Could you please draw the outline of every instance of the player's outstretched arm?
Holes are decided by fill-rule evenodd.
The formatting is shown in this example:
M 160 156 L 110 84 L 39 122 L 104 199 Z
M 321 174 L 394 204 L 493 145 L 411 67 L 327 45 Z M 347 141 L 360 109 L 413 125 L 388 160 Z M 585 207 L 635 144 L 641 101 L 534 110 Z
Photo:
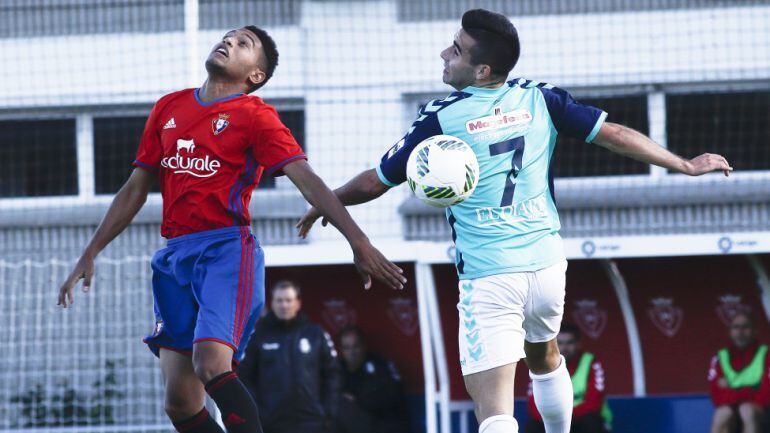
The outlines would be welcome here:
M 609 150 L 645 163 L 652 164 L 674 171 L 692 176 L 697 176 L 717 170 L 722 171 L 727 177 L 733 169 L 722 155 L 707 153 L 689 160 L 676 155 L 656 143 L 648 137 L 628 127 L 605 121 L 593 142 Z
M 342 204 L 346 206 L 366 203 L 379 197 L 389 190 L 390 186 L 384 184 L 379 178 L 375 169 L 369 169 L 361 173 L 353 178 L 344 185 L 333 191 Z M 305 238 L 315 222 L 321 215 L 316 207 L 311 207 L 298 222 L 295 227 L 299 229 L 299 236 Z M 321 223 L 326 227 L 327 221 L 324 217 Z
M 60 288 L 58 298 L 58 304 L 65 308 L 73 303 L 73 288 L 80 279 L 84 279 L 83 291 L 88 292 L 94 272 L 94 261 L 99 252 L 104 248 L 119 234 L 125 229 L 144 204 L 151 187 L 157 176 L 143 169 L 136 168 L 123 186 L 114 198 L 111 205 L 82 254 L 74 269 Z
M 338 198 L 314 172 L 308 163 L 303 160 L 298 160 L 283 167 L 283 171 L 297 187 L 309 203 L 319 210 L 320 214 L 329 220 L 347 239 L 353 249 L 355 264 L 364 281 L 366 289 L 370 288 L 372 276 L 395 289 L 402 289 L 406 280 L 403 276 L 400 268 L 386 259 L 377 249 L 372 246 L 369 240 L 353 220 Z

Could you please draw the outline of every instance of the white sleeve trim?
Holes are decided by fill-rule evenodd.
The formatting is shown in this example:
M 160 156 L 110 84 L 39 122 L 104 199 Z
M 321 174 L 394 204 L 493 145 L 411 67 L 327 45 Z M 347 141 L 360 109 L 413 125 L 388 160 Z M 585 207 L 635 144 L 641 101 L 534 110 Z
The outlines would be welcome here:
M 592 130 L 589 134 L 585 140 L 585 141 L 589 143 L 593 141 L 596 136 L 604 123 L 608 113 L 603 111 L 602 112 Z

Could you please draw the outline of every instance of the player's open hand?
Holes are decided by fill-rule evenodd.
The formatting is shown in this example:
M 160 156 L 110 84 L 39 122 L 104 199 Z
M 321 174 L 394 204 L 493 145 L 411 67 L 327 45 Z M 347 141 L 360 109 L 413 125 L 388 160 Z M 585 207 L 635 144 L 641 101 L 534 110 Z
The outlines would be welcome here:
M 706 153 L 688 161 L 685 173 L 691 176 L 697 176 L 714 171 L 721 170 L 725 176 L 728 176 L 733 169 L 722 155 Z
M 353 248 L 355 265 L 364 282 L 364 289 L 371 289 L 372 282 L 371 277 L 376 279 L 394 289 L 401 290 L 407 281 L 403 274 L 403 270 L 384 257 L 381 252 L 369 243 L 365 242 L 362 246 Z
M 90 288 L 92 279 L 94 274 L 94 259 L 91 255 L 83 254 L 75 266 L 75 267 L 67 279 L 62 285 L 59 290 L 58 301 L 57 305 L 59 305 L 65 308 L 73 304 L 74 299 L 73 290 L 78 281 L 83 279 L 83 291 L 88 292 Z
M 303 215 L 295 226 L 295 227 L 299 229 L 298 236 L 304 239 L 307 235 L 315 222 L 321 215 L 316 208 L 311 206 L 305 214 Z M 328 224 L 328 220 L 324 217 L 322 220 L 322 224 L 324 227 Z

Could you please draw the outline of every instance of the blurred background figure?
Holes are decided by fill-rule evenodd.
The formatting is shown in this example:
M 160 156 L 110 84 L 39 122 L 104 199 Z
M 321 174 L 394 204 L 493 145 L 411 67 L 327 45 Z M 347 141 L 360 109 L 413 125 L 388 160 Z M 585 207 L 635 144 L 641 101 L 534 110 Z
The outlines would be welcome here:
M 264 433 L 330 433 L 335 431 L 334 423 L 339 396 L 340 374 L 336 351 L 330 337 L 319 325 L 314 323 L 301 311 L 301 289 L 293 282 L 284 280 L 277 283 L 271 290 L 271 311 L 257 323 L 256 328 L 239 369 L 239 374 L 254 397 L 260 411 Z
M 340 331 L 338 338 L 340 347 L 342 370 L 342 387 L 340 404 L 339 431 L 343 433 L 407 433 L 408 425 L 404 393 L 400 375 L 394 364 L 377 354 L 368 352 L 363 331 L 356 326 L 349 326 Z
M 768 376 L 768 359 L 767 354 L 768 346 L 758 342 L 756 336 L 756 325 L 753 317 L 747 313 L 737 313 L 730 323 L 729 330 L 730 345 L 718 351 L 711 361 L 708 377 L 712 401 L 715 407 L 711 429 L 711 433 L 752 433 L 761 431 L 762 425 L 767 425 L 766 418 L 767 412 L 766 408 L 770 402 L 770 380 Z
M 607 433 L 611 427 L 612 414 L 605 400 L 605 376 L 601 362 L 591 353 L 582 350 L 580 329 L 570 323 L 563 323 L 557 338 L 558 347 L 566 362 L 572 381 L 574 400 L 573 414 L 570 433 Z M 530 381 L 528 396 L 528 409 L 530 417 L 525 429 L 525 433 L 544 433 L 545 429 L 541 416 L 536 407 Z

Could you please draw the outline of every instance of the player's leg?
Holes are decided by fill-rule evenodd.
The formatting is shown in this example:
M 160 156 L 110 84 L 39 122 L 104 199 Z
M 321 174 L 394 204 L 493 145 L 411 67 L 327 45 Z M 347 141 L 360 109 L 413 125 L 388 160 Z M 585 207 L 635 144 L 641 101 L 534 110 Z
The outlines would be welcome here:
M 460 295 L 458 310 L 460 316 L 459 339 L 461 366 L 467 390 L 474 401 L 474 408 L 481 433 L 518 433 L 518 425 L 513 416 L 514 379 L 516 363 L 523 357 L 524 331 L 522 327 L 528 282 L 525 274 L 502 274 L 471 280 L 460 280 Z
M 710 432 L 713 433 L 732 433 L 737 423 L 737 415 L 735 410 L 729 406 L 720 406 L 715 409 L 713 416 Z
M 195 373 L 190 356 L 165 349 L 160 349 L 160 361 L 165 387 L 165 400 L 164 407 L 176 430 L 181 433 L 224 433 L 205 408 L 205 393 L 203 385 Z
M 196 264 L 194 284 L 199 309 L 194 338 L 193 363 L 196 374 L 205 385 L 206 392 L 215 402 L 222 413 L 222 419 L 229 433 L 262 432 L 257 407 L 249 391 L 232 369 L 233 362 L 241 358 L 264 299 L 264 262 L 262 250 L 245 226 L 201 244 L 201 252 Z
M 152 259 L 154 305 L 156 320 L 154 333 L 143 340 L 159 359 L 165 383 L 165 409 L 177 431 L 189 433 L 222 433 L 221 429 L 205 410 L 203 385 L 195 374 L 190 357 L 198 307 L 185 269 L 191 268 L 191 262 L 182 249 L 168 247 L 158 251 Z
M 524 345 L 526 359 L 533 385 L 533 394 L 537 408 L 542 416 L 547 433 L 569 433 L 572 413 L 573 393 L 571 379 L 564 360 L 559 353 L 556 339 L 561 323 L 564 305 L 566 261 L 532 273 L 529 298 L 525 308 L 525 317 L 523 325 L 528 339 Z
M 518 425 L 513 416 L 513 391 L 516 363 L 512 363 L 481 372 L 465 375 L 464 379 L 467 391 L 473 400 L 475 414 L 480 423 L 479 433 L 518 433 Z
M 759 433 L 760 431 L 761 418 L 763 409 L 753 402 L 744 402 L 738 408 L 738 412 L 743 425 L 743 433 Z

